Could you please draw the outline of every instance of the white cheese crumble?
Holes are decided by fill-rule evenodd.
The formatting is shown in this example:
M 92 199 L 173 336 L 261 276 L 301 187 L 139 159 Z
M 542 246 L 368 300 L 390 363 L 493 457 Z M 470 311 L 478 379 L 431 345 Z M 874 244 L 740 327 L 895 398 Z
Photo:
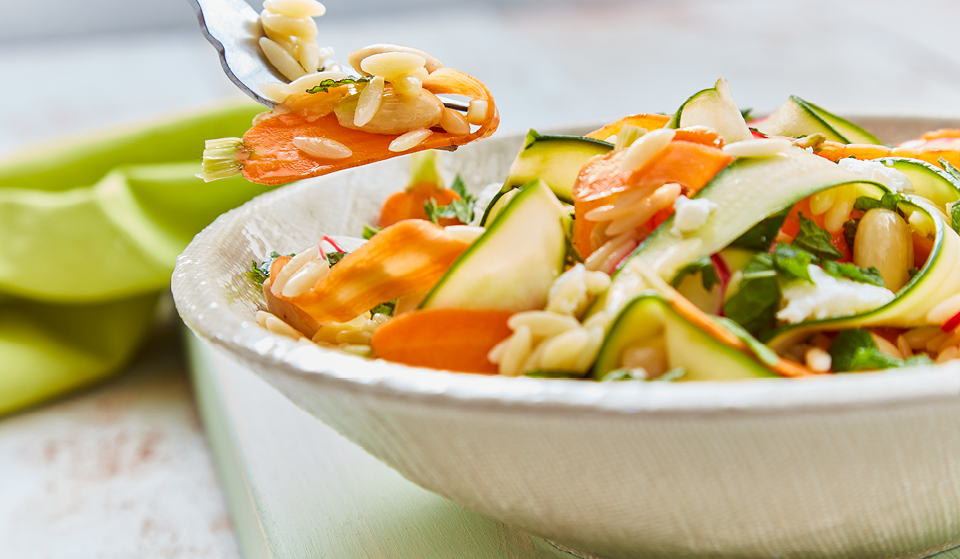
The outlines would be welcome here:
M 487 207 L 502 187 L 502 183 L 490 183 L 480 191 L 474 204 L 474 219 L 467 225 L 474 226 L 479 226 L 482 218 Z
M 697 199 L 690 199 L 683 195 L 679 195 L 674 202 L 675 217 L 671 233 L 677 236 L 695 231 L 705 224 L 712 210 L 716 209 L 719 206 L 715 203 L 703 198 Z
M 897 193 L 906 193 L 913 192 L 913 186 L 911 180 L 903 173 L 880 162 L 867 160 L 863 161 L 852 158 L 846 158 L 838 161 L 838 164 L 843 168 L 852 172 L 860 174 L 873 181 L 881 183 Z
M 798 281 L 783 288 L 782 297 L 785 305 L 777 314 L 778 319 L 792 324 L 796 324 L 809 319 L 823 319 L 849 315 L 867 311 L 882 306 L 894 298 L 894 293 L 888 289 L 843 278 L 837 278 L 830 275 L 817 266 L 809 264 L 808 268 L 813 284 L 803 281 Z

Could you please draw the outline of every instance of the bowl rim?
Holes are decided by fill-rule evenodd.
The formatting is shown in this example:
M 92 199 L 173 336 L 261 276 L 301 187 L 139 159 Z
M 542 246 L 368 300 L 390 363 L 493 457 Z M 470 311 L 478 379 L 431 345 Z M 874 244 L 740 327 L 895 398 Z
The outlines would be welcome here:
M 565 379 L 512 378 L 451 372 L 368 359 L 273 334 L 260 327 L 254 319 L 238 320 L 219 282 L 206 280 L 220 256 L 216 248 L 227 238 L 225 232 L 239 221 L 243 222 L 304 189 L 321 188 L 330 180 L 360 170 L 347 170 L 320 180 L 301 181 L 261 195 L 224 214 L 198 234 L 178 258 L 171 282 L 176 306 L 185 324 L 200 338 L 223 349 L 260 373 L 279 373 L 329 389 L 439 407 L 476 411 L 535 413 L 580 413 L 625 416 L 787 414 L 855 412 L 870 408 L 960 403 L 960 361 L 880 372 L 850 374 L 802 379 L 764 379 L 729 381 L 703 381 L 687 383 L 623 382 L 607 383 Z M 861 118 L 901 120 L 932 119 L 958 119 L 957 115 L 856 114 Z M 486 142 L 509 141 L 524 137 L 523 133 L 501 135 Z

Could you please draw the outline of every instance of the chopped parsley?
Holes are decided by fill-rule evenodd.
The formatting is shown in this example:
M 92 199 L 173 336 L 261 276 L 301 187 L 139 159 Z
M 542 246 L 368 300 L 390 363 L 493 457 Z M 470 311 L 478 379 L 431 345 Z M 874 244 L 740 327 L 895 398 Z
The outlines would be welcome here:
M 700 273 L 703 287 L 707 291 L 711 291 L 715 285 L 720 283 L 719 275 L 710 257 L 703 257 L 689 264 L 681 269 L 672 281 L 672 286 L 675 288 L 679 287 L 684 278 L 688 275 Z
M 433 199 L 427 201 L 424 205 L 427 218 L 437 224 L 440 218 L 455 218 L 464 224 L 468 224 L 473 220 L 474 214 L 474 206 L 476 198 L 468 193 L 461 176 L 458 174 L 450 188 L 460 196 L 460 200 L 456 200 L 445 206 L 438 206 Z
M 306 90 L 306 93 L 315 94 L 328 92 L 330 88 L 348 85 L 354 85 L 368 82 L 373 78 L 369 76 L 359 77 L 348 76 L 337 80 L 329 79 L 324 80 L 315 86 Z
M 882 353 L 868 330 L 862 329 L 841 331 L 833 341 L 828 350 L 832 359 L 832 371 L 839 372 L 884 369 L 888 368 L 927 364 L 931 364 L 932 360 L 924 353 L 904 360 Z

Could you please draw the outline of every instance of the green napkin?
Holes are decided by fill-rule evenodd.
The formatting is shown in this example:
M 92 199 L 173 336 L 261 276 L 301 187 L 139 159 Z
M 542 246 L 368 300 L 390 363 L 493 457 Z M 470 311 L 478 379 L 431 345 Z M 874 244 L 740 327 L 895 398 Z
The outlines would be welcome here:
M 247 101 L 69 140 L 43 143 L 0 160 L 0 400 L 0 415 L 100 380 L 122 368 L 151 331 L 158 295 L 167 288 L 176 258 L 193 236 L 220 214 L 271 188 L 235 177 L 208 184 L 196 178 L 205 139 L 242 135 L 262 106 Z

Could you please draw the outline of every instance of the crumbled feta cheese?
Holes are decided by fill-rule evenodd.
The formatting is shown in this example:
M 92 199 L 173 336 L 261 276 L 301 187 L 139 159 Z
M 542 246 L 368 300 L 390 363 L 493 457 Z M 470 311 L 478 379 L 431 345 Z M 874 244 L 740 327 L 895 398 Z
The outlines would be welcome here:
M 794 324 L 810 319 L 823 319 L 849 315 L 867 311 L 882 306 L 894 298 L 894 293 L 888 289 L 843 278 L 835 278 L 816 265 L 809 265 L 808 269 L 814 284 L 803 281 L 798 281 L 783 288 L 782 297 L 785 305 L 777 314 L 777 319 Z
M 863 161 L 852 158 L 840 159 L 838 163 L 842 168 L 862 175 L 873 181 L 878 182 L 886 186 L 895 192 L 901 192 L 906 193 L 913 192 L 913 186 L 911 180 L 903 173 L 880 162 L 867 160 Z
M 697 199 L 690 199 L 683 195 L 679 195 L 674 202 L 675 217 L 671 233 L 678 236 L 697 230 L 706 222 L 712 210 L 716 209 L 719 206 L 715 203 L 703 198 Z
M 474 219 L 467 225 L 474 226 L 479 226 L 482 218 L 487 207 L 502 187 L 502 183 L 491 183 L 484 187 L 478 195 L 474 205 Z

